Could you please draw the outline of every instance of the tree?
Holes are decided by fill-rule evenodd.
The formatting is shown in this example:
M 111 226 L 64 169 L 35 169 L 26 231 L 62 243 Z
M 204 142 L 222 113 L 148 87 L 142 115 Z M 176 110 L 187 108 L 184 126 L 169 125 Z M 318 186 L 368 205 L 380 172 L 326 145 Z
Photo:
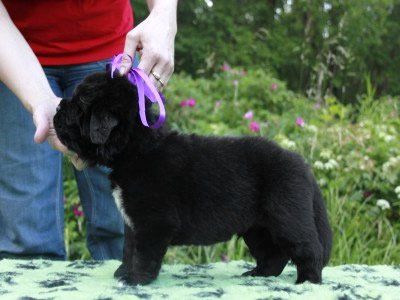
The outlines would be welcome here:
M 378 94 L 400 94 L 399 50 L 400 42 L 400 5 L 398 0 L 370 0 L 358 1 L 336 0 L 325 1 L 321 0 L 214 0 L 211 7 L 203 0 L 185 0 L 178 3 L 178 34 L 176 40 L 176 49 L 175 68 L 176 72 L 185 72 L 195 76 L 210 76 L 225 63 L 244 68 L 260 68 L 268 71 L 286 81 L 291 89 L 320 98 L 327 94 L 332 94 L 345 102 L 355 102 L 357 95 L 365 91 L 366 78 L 370 78 Z M 136 16 L 143 16 L 147 15 L 147 8 L 135 0 Z

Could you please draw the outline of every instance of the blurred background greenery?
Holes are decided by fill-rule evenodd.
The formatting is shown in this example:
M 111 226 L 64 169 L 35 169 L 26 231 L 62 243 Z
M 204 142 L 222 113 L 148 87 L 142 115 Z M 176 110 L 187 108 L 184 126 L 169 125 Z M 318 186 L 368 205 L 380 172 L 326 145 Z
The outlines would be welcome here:
M 400 77 L 400 0 L 333 1 L 299 0 L 288 1 L 224 0 L 185 0 L 179 2 L 175 60 L 175 73 L 165 92 L 169 126 L 175 130 L 206 135 L 258 135 L 273 139 L 285 147 L 301 153 L 312 168 L 322 189 L 335 235 L 330 265 L 350 263 L 385 264 L 400 264 L 400 139 L 399 135 Z M 90 259 L 85 245 L 85 219 L 82 213 L 71 166 L 65 161 L 65 238 L 69 259 Z M 171 263 L 201 263 L 239 259 L 252 260 L 243 241 L 234 237 L 229 242 L 207 247 L 170 247 L 164 261 Z M 133 4 L 137 24 L 148 14 L 145 1 L 135 0 Z

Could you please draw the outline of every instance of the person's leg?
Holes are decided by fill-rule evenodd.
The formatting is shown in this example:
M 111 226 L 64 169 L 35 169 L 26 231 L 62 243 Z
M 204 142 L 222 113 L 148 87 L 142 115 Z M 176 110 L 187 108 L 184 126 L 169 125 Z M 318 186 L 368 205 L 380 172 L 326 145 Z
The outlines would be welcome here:
M 93 258 L 98 260 L 113 259 L 122 259 L 123 239 L 124 226 L 122 217 L 117 208 L 111 192 L 110 184 L 108 180 L 109 169 L 102 167 L 88 168 L 82 171 L 76 171 L 75 173 L 78 185 L 81 202 L 87 221 L 87 246 Z M 79 84 L 83 78 L 92 73 L 105 70 L 106 63 L 110 60 L 105 60 L 97 62 L 79 65 L 68 66 L 65 69 L 66 88 L 64 92 L 64 97 L 70 97 L 77 84 Z
M 35 144 L 33 140 L 35 129 L 32 119 L 32 115 L 27 111 L 16 97 L 4 84 L 0 82 L 0 216 L 0 257 L 45 257 L 57 259 L 65 259 L 65 252 L 63 234 L 63 201 L 62 168 L 61 154 L 50 147 L 47 142 L 40 145 Z

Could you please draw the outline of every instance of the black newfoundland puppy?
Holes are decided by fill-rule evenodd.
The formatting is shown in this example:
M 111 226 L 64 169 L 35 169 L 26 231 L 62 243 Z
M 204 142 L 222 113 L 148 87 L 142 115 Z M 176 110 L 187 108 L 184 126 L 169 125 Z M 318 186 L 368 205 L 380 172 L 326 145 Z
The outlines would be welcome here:
M 301 156 L 261 137 L 211 137 L 183 134 L 163 128 L 151 129 L 143 126 L 139 118 L 137 88 L 124 77 L 116 76 L 112 79 L 109 72 L 101 72 L 89 76 L 78 86 L 71 100 L 63 99 L 54 118 L 55 128 L 60 141 L 93 166 L 99 164 L 111 168 L 110 180 L 116 202 L 125 220 L 125 240 L 122 264 L 114 274 L 116 278 L 128 284 L 148 284 L 157 277 L 165 254 L 169 245 L 208 245 L 229 240 L 235 233 L 243 238 L 257 263 L 256 268 L 242 275 L 259 276 L 279 276 L 290 259 L 297 267 L 297 284 L 307 280 L 313 283 L 320 283 L 322 270 L 329 260 L 332 244 L 332 233 L 322 195 L 312 174 Z M 156 119 L 148 108 L 147 117 L 151 121 Z

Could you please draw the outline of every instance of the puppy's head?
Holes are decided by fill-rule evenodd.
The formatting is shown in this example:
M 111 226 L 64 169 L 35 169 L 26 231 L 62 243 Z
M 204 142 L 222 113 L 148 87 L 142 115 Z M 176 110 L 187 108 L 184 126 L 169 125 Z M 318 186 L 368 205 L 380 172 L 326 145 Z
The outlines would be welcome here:
M 111 77 L 109 72 L 100 72 L 87 76 L 76 89 L 71 99 L 62 99 L 54 117 L 54 126 L 58 137 L 65 146 L 76 153 L 91 166 L 100 164 L 109 166 L 112 162 L 115 155 L 121 152 L 127 144 L 137 118 L 137 113 L 138 107 L 136 87 L 129 82 L 125 77 L 120 77 L 115 73 L 114 78 Z

